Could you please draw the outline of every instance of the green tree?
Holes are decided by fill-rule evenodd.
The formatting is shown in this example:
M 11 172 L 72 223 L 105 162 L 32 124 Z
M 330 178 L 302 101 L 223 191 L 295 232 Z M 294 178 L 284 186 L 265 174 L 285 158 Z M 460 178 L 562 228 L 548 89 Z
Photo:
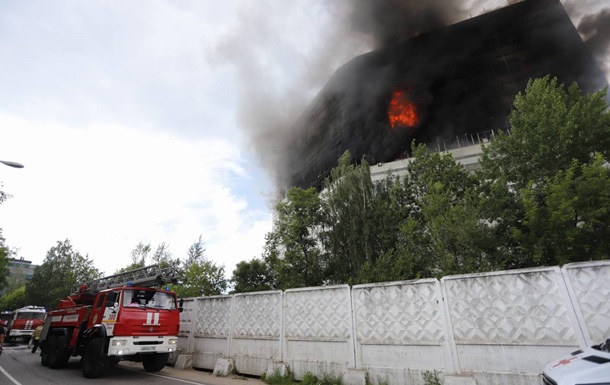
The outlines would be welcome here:
M 68 239 L 64 241 L 58 241 L 57 244 L 48 251 L 43 263 L 35 269 L 32 279 L 26 285 L 26 300 L 28 304 L 44 306 L 48 309 L 54 309 L 59 300 L 70 294 L 72 287 L 80 283 L 99 278 L 101 275 L 98 269 L 94 267 L 93 263 L 87 256 L 83 256 L 77 251 L 73 247 Z
M 168 245 L 164 242 L 163 242 L 158 245 L 153 254 L 151 258 L 153 263 L 158 265 L 163 268 L 170 266 L 176 267 L 180 265 L 180 258 L 172 258 L 173 254 L 170 250 Z
M 131 252 L 130 257 L 132 262 L 129 265 L 119 269 L 114 273 L 117 274 L 132 270 L 138 269 L 147 266 L 147 260 L 149 257 L 152 250 L 150 243 L 146 244 L 139 242 Z
M 233 285 L 233 289 L 232 293 L 240 293 L 262 291 L 274 290 L 277 284 L 276 280 L 277 276 L 270 266 L 262 260 L 257 258 L 254 258 L 249 261 L 242 261 L 237 264 L 232 276 L 231 281 Z
M 13 291 L 25 285 L 27 281 L 26 276 L 25 268 L 23 266 L 19 266 L 19 267 L 12 269 L 8 275 L 6 281 L 6 285 L 0 292 L 0 296 L 5 294 Z
M 180 269 L 182 277 L 182 283 L 174 288 L 176 292 L 180 297 L 194 297 L 214 295 L 218 295 L 224 293 L 227 288 L 227 281 L 224 275 L 224 267 L 218 266 L 212 262 L 206 259 L 205 254 L 204 242 L 201 235 L 200 235 L 197 241 L 191 245 L 188 251 L 186 260 L 181 264 Z
M 524 222 L 529 231 L 519 234 L 519 239 L 536 264 L 551 265 L 595 259 L 607 259 L 610 255 L 610 187 L 610 171 L 601 154 L 597 154 L 592 165 L 583 164 L 574 159 L 570 168 L 561 171 L 544 183 L 544 189 L 523 189 L 522 196 L 526 211 Z
M 484 218 L 494 232 L 497 248 L 504 253 L 504 268 L 514 268 L 563 263 L 575 260 L 605 258 L 608 254 L 599 232 L 586 225 L 598 222 L 579 220 L 582 211 L 599 213 L 606 205 L 604 191 L 593 192 L 584 186 L 605 186 L 605 175 L 600 165 L 608 162 L 610 150 L 610 116 L 605 98 L 606 89 L 585 96 L 575 83 L 567 89 L 549 76 L 529 82 L 525 92 L 517 95 L 510 118 L 511 133 L 500 135 L 484 148 L 479 176 L 481 183 L 481 204 Z M 594 207 L 582 208 L 583 202 L 591 202 Z M 591 247 L 573 242 L 586 242 L 597 246 Z M 580 253 L 593 251 L 585 256 Z
M 408 278 L 428 277 L 432 276 L 439 277 L 450 274 L 486 271 L 494 268 L 493 254 L 494 250 L 489 238 L 489 231 L 485 223 L 479 220 L 480 216 L 477 190 L 477 180 L 448 154 L 441 154 L 437 151 L 430 153 L 423 144 L 413 146 L 414 160 L 408 165 L 408 175 L 405 181 L 406 189 L 411 195 L 409 199 L 411 214 L 401 227 L 402 238 L 399 247 L 401 256 L 400 261 L 410 268 L 415 276 Z
M 9 273 L 8 265 L 10 256 L 13 254 L 9 247 L 5 242 L 5 239 L 2 234 L 2 230 L 0 227 L 0 292 L 2 292 L 1 288 L 2 290 L 6 286 Z
M 325 266 L 318 236 L 322 223 L 320 198 L 315 188 L 303 189 L 294 187 L 288 191 L 284 200 L 276 205 L 277 216 L 274 225 L 274 231 L 267 235 L 267 239 L 265 260 L 277 273 L 278 284 L 282 289 L 298 287 L 317 286 L 322 284 Z
M 372 218 L 375 214 L 374 191 L 374 186 L 371 180 L 369 164 L 363 159 L 359 165 L 352 165 L 349 152 L 345 152 L 338 160 L 338 165 L 332 170 L 329 177 L 325 182 L 325 188 L 323 193 L 324 221 L 326 225 L 323 236 L 324 246 L 330 257 L 327 276 L 331 283 L 356 283 L 359 270 L 366 265 L 374 266 L 378 255 L 376 236 L 378 230 L 374 227 Z
M 5 242 L 5 239 L 2 234 L 2 230 L 0 227 L 0 290 L 6 285 L 6 280 L 8 273 L 8 260 L 12 253 L 11 249 L 8 246 Z M 11 197 L 9 194 L 5 193 L 3 184 L 0 181 L 0 204 L 4 203 L 8 199 Z
M 610 152 L 610 115 L 607 109 L 605 89 L 589 95 L 583 95 L 578 85 L 574 84 L 567 89 L 554 78 L 546 77 L 529 81 L 525 93 L 520 93 L 515 97 L 514 108 L 509 118 L 511 135 L 501 134 L 485 147 L 481 162 L 481 166 L 485 176 L 493 180 L 501 176 L 517 190 L 527 187 L 530 182 L 536 185 L 543 182 L 545 178 L 552 178 L 558 171 L 568 169 L 575 158 L 580 163 L 592 164 L 594 153 L 601 153 L 606 160 Z
M 403 244 L 401 237 L 401 226 L 411 215 L 412 206 L 408 192 L 401 180 L 391 174 L 382 180 L 374 183 L 370 204 L 371 209 L 368 215 L 369 227 L 374 230 L 368 234 L 371 247 L 371 253 L 368 259 L 364 260 L 357 271 L 353 273 L 350 283 L 362 283 L 379 282 L 409 279 L 414 276 L 411 269 L 401 257 L 401 251 Z M 366 232 L 363 236 L 367 236 Z
M 29 303 L 26 302 L 25 289 L 26 291 L 25 285 L 19 287 L 12 290 L 8 291 L 0 297 L 0 311 L 10 310 L 11 311 L 25 306 Z

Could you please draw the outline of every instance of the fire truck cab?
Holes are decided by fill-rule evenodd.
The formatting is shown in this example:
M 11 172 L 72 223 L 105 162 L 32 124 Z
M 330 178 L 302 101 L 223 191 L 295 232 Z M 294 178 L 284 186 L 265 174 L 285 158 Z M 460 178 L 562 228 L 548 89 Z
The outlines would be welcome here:
M 35 328 L 44 322 L 46 311 L 44 307 L 36 306 L 28 306 L 18 309 L 13 312 L 12 318 L 8 325 L 8 331 L 5 337 L 6 341 L 12 341 L 17 339 L 21 339 L 27 342 L 31 337 Z
M 175 293 L 170 291 L 168 287 L 161 289 L 155 288 L 176 280 L 176 272 L 172 269 L 159 269 L 157 265 L 144 268 L 90 282 L 73 289 L 73 294 L 60 301 L 56 310 L 51 311 L 46 319 L 41 338 L 41 364 L 53 368 L 60 368 L 65 366 L 71 356 L 81 356 L 81 363 L 83 374 L 87 379 L 101 376 L 109 366 L 123 360 L 142 362 L 145 370 L 151 372 L 160 371 L 166 364 L 170 354 L 176 350 L 179 327 L 179 314 L 182 309 L 177 302 Z

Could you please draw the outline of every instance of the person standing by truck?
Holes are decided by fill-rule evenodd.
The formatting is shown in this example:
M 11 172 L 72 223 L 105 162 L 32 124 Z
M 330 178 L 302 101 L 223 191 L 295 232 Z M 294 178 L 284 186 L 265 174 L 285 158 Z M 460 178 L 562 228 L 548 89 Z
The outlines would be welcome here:
M 2 323 L 0 323 L 0 355 L 1 355 L 3 348 L 4 341 L 5 337 L 6 329 Z
M 41 324 L 36 327 L 33 333 L 32 340 L 32 348 L 31 353 L 35 353 L 39 346 L 40 339 L 42 332 L 43 328 L 43 324 Z

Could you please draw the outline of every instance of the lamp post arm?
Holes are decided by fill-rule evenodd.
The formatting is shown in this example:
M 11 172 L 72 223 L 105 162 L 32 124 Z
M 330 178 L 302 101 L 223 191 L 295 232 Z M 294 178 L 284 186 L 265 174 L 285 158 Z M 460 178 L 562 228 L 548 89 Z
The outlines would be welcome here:
M 24 166 L 25 165 L 16 162 L 10 161 L 8 161 L 0 160 L 0 163 L 2 163 L 8 166 L 16 168 L 23 168 Z

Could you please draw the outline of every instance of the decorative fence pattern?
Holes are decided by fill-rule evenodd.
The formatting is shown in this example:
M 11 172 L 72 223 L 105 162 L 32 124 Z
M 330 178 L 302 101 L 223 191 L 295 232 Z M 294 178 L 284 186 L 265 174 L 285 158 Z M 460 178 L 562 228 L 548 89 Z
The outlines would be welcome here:
M 185 310 L 181 315 L 181 330 L 179 344 L 182 354 L 191 354 L 193 367 L 213 370 L 217 358 L 232 358 L 239 373 L 261 375 L 279 365 L 286 365 L 299 380 L 308 371 L 318 375 L 331 374 L 343 376 L 346 383 L 362 383 L 363 375 L 353 377 L 354 373 L 365 373 L 372 384 L 423 384 L 423 372 L 438 370 L 445 378 L 445 383 L 464 383 L 465 378 L 477 383 L 540 384 L 540 371 L 545 364 L 580 347 L 600 342 L 610 337 L 610 261 L 567 264 L 562 268 L 552 267 L 445 277 L 440 280 L 432 279 L 353 286 L 347 285 L 198 298 L 185 301 Z

